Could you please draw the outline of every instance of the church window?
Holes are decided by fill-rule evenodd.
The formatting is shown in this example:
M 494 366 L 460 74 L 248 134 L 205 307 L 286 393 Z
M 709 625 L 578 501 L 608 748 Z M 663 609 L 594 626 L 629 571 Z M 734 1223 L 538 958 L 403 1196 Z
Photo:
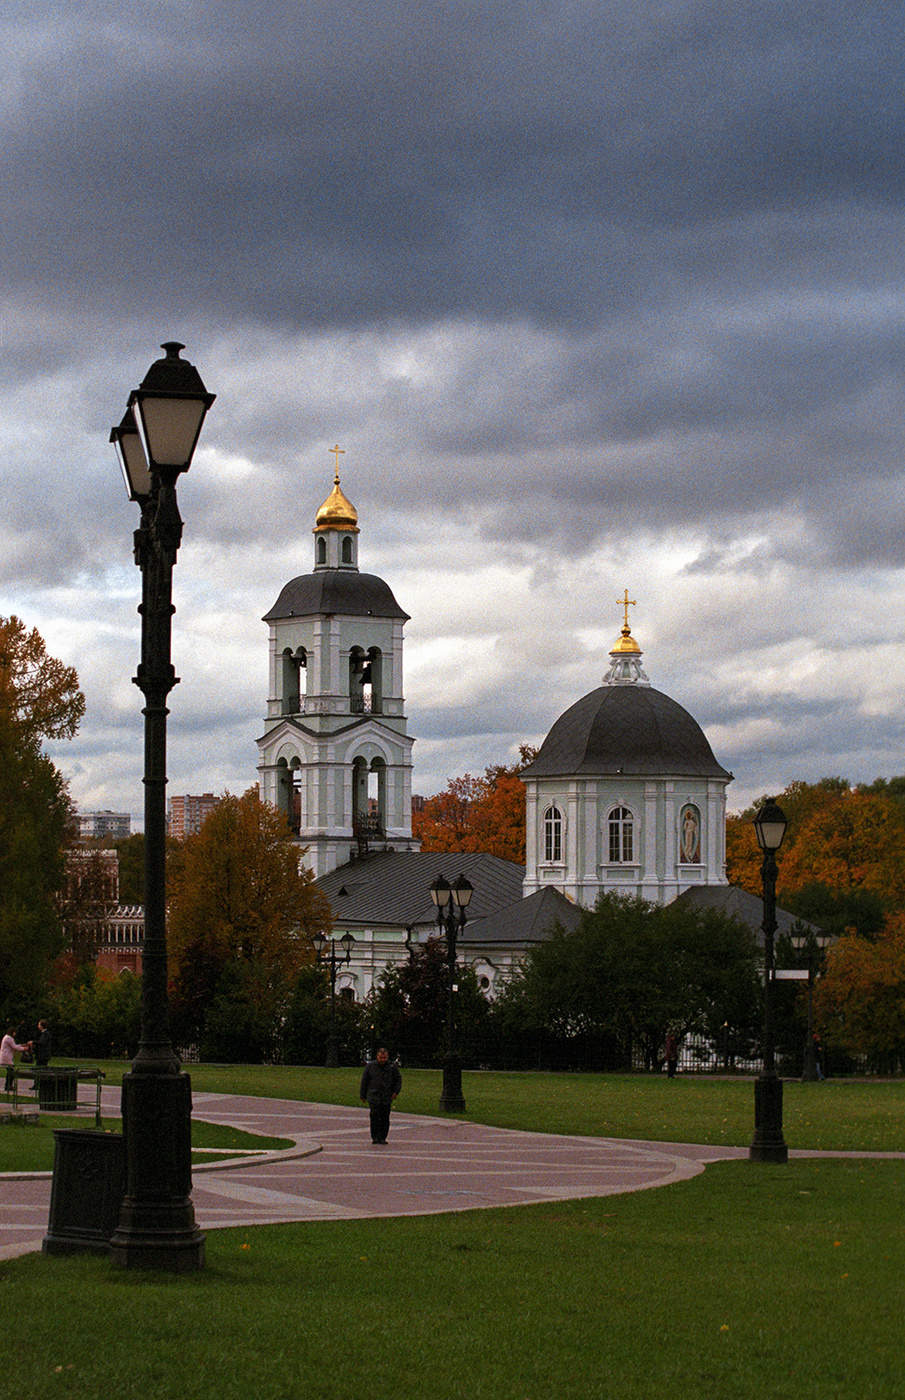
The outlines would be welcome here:
M 562 815 L 557 806 L 550 806 L 544 814 L 544 857 L 546 862 L 562 862 Z
M 290 648 L 283 649 L 282 658 L 282 714 L 297 714 L 303 709 L 301 698 L 306 692 L 306 680 L 307 654 L 304 647 L 298 647 L 294 655 Z
M 608 821 L 609 843 L 609 863 L 630 863 L 634 861 L 634 845 L 633 816 L 628 808 L 621 806 L 610 810 Z
M 352 551 L 352 539 L 347 536 L 342 539 L 342 562 L 345 564 L 350 564 L 353 562 Z
M 326 542 L 322 534 L 318 537 L 316 551 L 316 560 L 318 564 L 325 564 L 327 556 Z

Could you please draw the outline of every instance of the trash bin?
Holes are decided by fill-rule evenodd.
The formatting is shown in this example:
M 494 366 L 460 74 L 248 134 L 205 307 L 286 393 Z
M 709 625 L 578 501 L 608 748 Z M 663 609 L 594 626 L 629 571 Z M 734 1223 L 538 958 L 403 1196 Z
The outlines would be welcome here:
M 49 1253 L 67 1253 L 79 1251 L 107 1253 L 110 1239 L 118 1225 L 120 1209 L 125 1189 L 125 1156 L 123 1135 L 82 1129 L 59 1129 L 54 1131 L 55 1151 L 48 1231 L 42 1242 L 43 1251 Z
M 39 1109 L 46 1111 L 75 1111 L 77 1106 L 78 1067 L 67 1067 L 34 1069 L 33 1074 L 37 1092 Z

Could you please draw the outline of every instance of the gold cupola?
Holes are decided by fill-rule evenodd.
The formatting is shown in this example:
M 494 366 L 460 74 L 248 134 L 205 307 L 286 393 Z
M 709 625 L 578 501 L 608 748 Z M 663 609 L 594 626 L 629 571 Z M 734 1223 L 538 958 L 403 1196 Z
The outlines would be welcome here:
M 620 636 L 610 651 L 611 665 L 603 679 L 606 685 L 649 685 L 648 679 L 640 664 L 642 653 L 640 646 L 631 634 L 628 618 L 628 607 L 636 605 L 636 601 L 629 598 L 627 588 L 622 599 L 617 600 L 617 605 L 624 609 L 624 619 Z
M 340 530 L 358 533 L 358 513 L 341 489 L 338 469 L 334 478 L 333 490 L 318 510 L 314 529 L 315 533 L 327 530 Z

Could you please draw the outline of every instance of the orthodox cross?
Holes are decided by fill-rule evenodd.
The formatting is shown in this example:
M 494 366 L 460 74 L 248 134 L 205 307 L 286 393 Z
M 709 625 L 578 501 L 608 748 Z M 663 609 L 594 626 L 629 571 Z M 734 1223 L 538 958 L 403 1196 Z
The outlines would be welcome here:
M 624 597 L 616 601 L 618 606 L 624 607 L 624 619 L 623 630 L 628 633 L 629 629 L 628 606 L 637 606 L 637 600 L 629 599 L 627 587 L 624 591 Z
M 339 455 L 344 455 L 345 450 L 340 448 L 337 444 L 332 449 L 328 449 L 328 452 L 334 454 L 335 462 L 335 484 L 339 484 L 339 466 L 338 459 Z

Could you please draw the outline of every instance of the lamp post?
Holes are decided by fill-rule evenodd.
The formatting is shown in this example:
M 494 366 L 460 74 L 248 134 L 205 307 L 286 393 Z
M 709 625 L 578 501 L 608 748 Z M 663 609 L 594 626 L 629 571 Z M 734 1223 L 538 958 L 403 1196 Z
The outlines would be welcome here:
M 831 940 L 829 935 L 805 925 L 796 923 L 790 935 L 792 944 L 796 951 L 804 955 L 807 965 L 807 1024 L 805 1054 L 803 1063 L 802 1082 L 813 1082 L 818 1080 L 817 1060 L 813 1026 L 813 989 L 825 947 Z
M 455 979 L 457 939 L 467 921 L 466 911 L 474 888 L 461 873 L 451 887 L 441 875 L 430 886 L 431 899 L 436 908 L 438 926 L 446 941 L 448 971 L 448 998 L 447 1043 L 443 1064 L 443 1076 L 440 1109 L 449 1112 L 463 1112 L 466 1106 L 461 1087 L 461 1062 L 456 1050 L 455 1023 L 455 994 L 457 990 Z
M 172 572 L 183 532 L 176 497 L 176 478 L 189 468 L 204 418 L 215 396 L 207 392 L 195 367 L 180 358 L 181 343 L 169 342 L 162 347 L 166 355 L 151 366 L 139 388 L 130 394 L 126 414 L 110 434 L 119 456 L 128 493 L 141 509 L 140 525 L 134 536 L 135 561 L 142 573 L 141 660 L 134 680 L 144 697 L 145 927 L 142 958 L 141 1032 L 138 1052 L 122 1082 L 122 1110 L 127 1179 L 118 1227 L 111 1240 L 111 1257 L 119 1266 L 189 1271 L 203 1267 L 205 1239 L 196 1225 L 191 1197 L 191 1090 L 170 1039 L 167 985 L 166 914 L 166 740 L 167 696 L 177 681 L 171 661 Z
M 328 942 L 330 953 L 328 966 L 330 979 L 330 1021 L 325 1065 L 329 1068 L 335 1068 L 339 1065 L 338 1044 L 335 1025 L 335 991 L 337 967 L 350 962 L 354 937 L 347 931 L 340 940 L 345 955 L 338 963 L 336 956 L 336 942 L 333 938 L 327 939 L 323 933 L 318 933 L 313 940 L 319 963 Z
M 756 835 L 763 857 L 761 872 L 763 892 L 764 984 L 763 1068 L 755 1083 L 755 1132 L 749 1151 L 749 1159 L 758 1161 L 787 1162 L 789 1153 L 782 1132 L 782 1081 L 776 1074 L 773 1013 L 774 935 L 777 927 L 775 913 L 775 893 L 777 873 L 776 853 L 781 845 L 787 825 L 786 818 L 776 802 L 771 799 L 765 802 L 754 821 Z

